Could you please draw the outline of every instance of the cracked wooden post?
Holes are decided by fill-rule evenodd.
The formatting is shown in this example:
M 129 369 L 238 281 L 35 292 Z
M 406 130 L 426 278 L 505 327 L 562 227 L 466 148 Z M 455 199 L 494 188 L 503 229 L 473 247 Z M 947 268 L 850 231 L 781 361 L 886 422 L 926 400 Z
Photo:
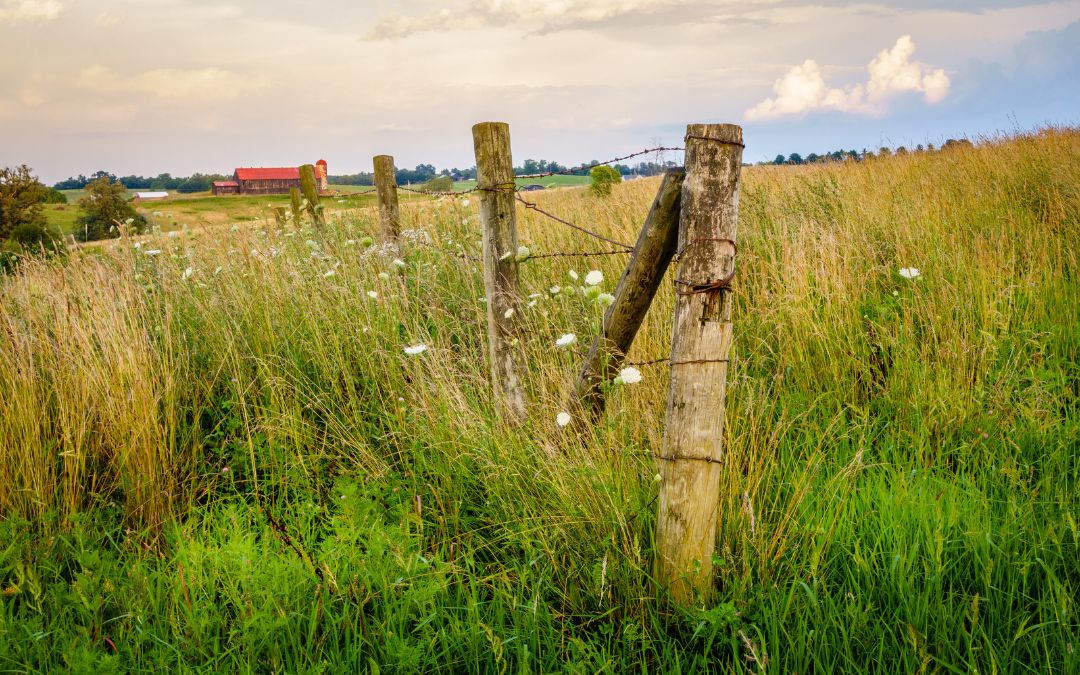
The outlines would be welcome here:
M 661 479 L 656 540 L 655 578 L 678 604 L 686 605 L 712 594 L 713 566 L 712 562 L 717 526 L 728 357 L 733 335 L 731 320 L 732 299 L 728 286 L 735 269 L 737 213 L 742 154 L 742 129 L 737 125 L 689 125 L 686 138 L 686 177 L 682 190 L 679 235 L 679 252 L 671 359 L 672 367 L 665 430 L 659 461 Z
M 677 246 L 681 190 L 685 175 L 684 170 L 676 169 L 666 172 L 655 199 L 635 246 L 632 257 L 620 279 L 614 294 L 615 300 L 605 313 L 603 331 L 593 342 L 584 365 L 579 374 L 575 388 L 576 401 L 582 406 L 588 417 L 594 417 L 603 411 L 604 399 L 601 384 L 613 379 L 623 363 L 666 272 Z
M 324 228 L 325 222 L 318 192 L 316 175 L 314 165 L 306 164 L 299 168 L 302 196 L 307 200 L 308 204 L 307 210 L 313 225 L 320 230 Z
M 483 263 L 487 305 L 489 355 L 496 406 L 505 422 L 515 425 L 523 421 L 526 415 L 524 393 L 513 351 L 517 336 L 518 316 L 520 302 L 518 262 L 516 258 L 518 247 L 515 206 L 515 185 L 508 124 L 489 122 L 474 125 L 473 132 L 481 222 L 483 230 Z
M 301 226 L 301 194 L 299 188 L 295 187 L 291 187 L 289 192 L 290 198 L 290 205 L 292 216 L 294 226 L 298 228 Z
M 377 194 L 378 210 L 381 243 L 387 246 L 394 251 L 398 250 L 398 238 L 400 227 L 400 211 L 394 161 L 392 156 L 383 155 L 373 157 L 374 171 L 374 182 Z

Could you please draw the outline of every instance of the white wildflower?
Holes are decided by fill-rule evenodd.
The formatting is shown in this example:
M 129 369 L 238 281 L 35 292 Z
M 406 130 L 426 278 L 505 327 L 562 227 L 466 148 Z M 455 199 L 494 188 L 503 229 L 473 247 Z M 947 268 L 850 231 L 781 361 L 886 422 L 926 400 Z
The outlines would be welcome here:
M 509 319 L 513 317 L 515 310 L 512 308 L 510 308 L 505 311 L 503 315 L 505 319 Z
M 642 379 L 642 374 L 637 368 L 631 367 L 626 367 L 621 369 L 619 375 L 616 379 L 616 383 L 629 385 L 639 383 Z
M 555 343 L 556 347 L 565 348 L 571 346 L 577 342 L 577 338 L 575 334 L 569 333 L 561 336 Z
M 572 419 L 569 413 L 565 412 L 559 412 L 556 417 L 556 422 L 559 427 L 564 427 L 570 424 Z
M 517 252 L 516 258 L 518 262 L 522 262 L 526 260 L 531 256 L 531 252 L 529 248 L 525 246 L 519 246 Z
M 322 275 L 325 279 L 326 278 L 332 277 L 336 275 L 336 271 L 332 269 L 326 272 Z
M 470 200 L 466 198 L 461 200 L 461 205 L 464 207 L 468 207 L 470 204 Z
M 428 349 L 427 345 L 423 344 L 419 344 L 414 346 L 406 347 L 404 349 L 405 354 L 412 356 L 414 355 L 418 355 L 424 352 Z
M 590 286 L 597 286 L 603 282 L 604 278 L 603 273 L 598 270 L 592 270 L 586 275 L 585 279 L 585 283 Z
M 378 298 L 378 294 L 377 292 L 373 290 L 369 290 L 368 292 L 367 290 L 367 296 L 373 300 L 377 300 Z
M 613 303 L 615 299 L 613 295 L 604 293 L 596 296 L 596 301 L 600 306 L 604 307 L 608 307 Z
M 575 270 L 571 269 L 570 271 L 569 269 L 568 275 L 572 280 L 576 281 L 580 278 L 578 274 Z
M 194 269 L 191 267 L 187 267 L 189 268 L 186 268 L 183 274 L 183 279 L 187 279 L 194 275 Z
M 910 280 L 913 280 L 921 276 L 921 272 L 918 268 L 910 267 L 900 268 L 899 272 L 900 276 Z
M 148 256 L 155 256 L 160 254 L 163 252 L 159 249 L 148 249 L 144 251 L 144 254 Z
M 399 268 L 403 268 L 406 267 L 406 263 L 403 260 L 399 259 L 394 259 L 393 262 L 394 265 Z
M 554 296 L 554 295 L 558 295 L 562 290 L 562 286 L 553 286 L 549 288 L 549 293 Z
M 498 261 L 503 262 L 508 260 L 514 256 L 514 252 L 508 252 L 501 256 L 499 260 Z
M 385 281 L 390 279 L 390 275 L 386 272 L 381 272 L 378 274 L 378 278 Z

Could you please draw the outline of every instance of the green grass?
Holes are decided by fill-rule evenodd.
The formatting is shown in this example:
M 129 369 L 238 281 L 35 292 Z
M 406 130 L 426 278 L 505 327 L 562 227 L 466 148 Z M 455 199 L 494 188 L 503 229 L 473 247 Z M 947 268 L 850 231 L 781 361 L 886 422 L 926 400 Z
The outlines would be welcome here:
M 580 359 L 553 346 L 561 333 L 593 334 L 602 311 L 579 293 L 550 295 L 552 285 L 572 286 L 567 271 L 600 268 L 611 291 L 625 259 L 532 260 L 521 265 L 523 291 L 540 296 L 521 311 L 524 333 L 518 348 L 530 400 L 527 425 L 514 431 L 497 424 L 486 379 L 484 288 L 476 265 L 447 253 L 478 254 L 477 199 L 412 200 L 402 205 L 404 272 L 360 243 L 378 230 L 370 206 L 339 210 L 326 233 L 281 230 L 265 222 L 109 243 L 60 263 L 32 262 L 0 283 L 0 670 L 15 672 L 951 672 L 1068 673 L 1080 671 L 1078 520 L 1080 516 L 1080 132 L 1064 128 L 959 149 L 850 164 L 746 169 L 740 203 L 740 252 L 716 561 L 716 598 L 681 610 L 670 606 L 650 578 L 667 371 L 648 368 L 643 383 L 613 389 L 605 417 L 579 439 L 553 425 Z M 535 194 L 544 208 L 621 240 L 633 240 L 658 184 L 654 179 L 621 185 L 605 200 L 576 189 Z M 669 347 L 674 293 L 666 283 L 629 357 L 638 360 L 663 356 Z M 520 239 L 536 253 L 595 245 L 529 211 L 519 210 Z M 419 342 L 430 349 L 412 358 L 402 348 Z M 922 270 L 916 281 L 897 275 L 908 265 Z

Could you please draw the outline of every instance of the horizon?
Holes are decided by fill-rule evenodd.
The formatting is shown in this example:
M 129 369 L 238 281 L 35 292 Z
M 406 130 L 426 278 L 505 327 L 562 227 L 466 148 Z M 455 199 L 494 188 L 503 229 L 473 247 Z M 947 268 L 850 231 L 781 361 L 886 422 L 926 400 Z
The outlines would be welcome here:
M 515 164 L 531 157 L 572 166 L 657 146 L 680 146 L 686 123 L 734 122 L 745 127 L 747 163 L 770 161 L 778 154 L 937 144 L 949 138 L 976 138 L 1076 123 L 1080 92 L 1073 81 L 1080 65 L 1080 1 L 987 0 L 956 3 L 845 2 L 689 0 L 563 2 L 549 8 L 520 1 L 470 0 L 439 5 L 423 0 L 360 7 L 332 0 L 307 3 L 302 17 L 281 0 L 215 5 L 202 0 L 109 0 L 91 5 L 77 0 L 0 0 L 0 33 L 5 66 L 0 67 L 0 166 L 27 164 L 47 184 L 103 170 L 119 176 L 227 172 L 238 166 L 289 166 L 325 157 L 334 176 L 368 172 L 375 154 L 391 154 L 401 169 L 429 163 L 440 169 L 472 167 L 471 125 L 489 119 L 511 124 Z

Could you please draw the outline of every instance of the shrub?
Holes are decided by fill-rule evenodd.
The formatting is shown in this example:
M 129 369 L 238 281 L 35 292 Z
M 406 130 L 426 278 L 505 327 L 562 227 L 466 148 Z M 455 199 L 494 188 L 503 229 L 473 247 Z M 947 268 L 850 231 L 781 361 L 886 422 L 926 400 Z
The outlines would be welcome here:
M 145 217 L 137 212 L 125 198 L 126 188 L 120 183 L 103 176 L 86 186 L 87 195 L 79 201 L 79 206 L 83 213 L 77 220 L 78 230 L 76 237 L 83 241 L 91 241 L 119 236 L 119 228 L 123 226 L 131 227 L 129 231 L 142 232 L 146 230 L 148 223 Z
M 590 188 L 591 192 L 597 196 L 606 196 L 610 195 L 613 184 L 621 182 L 622 178 L 618 171 L 612 167 L 603 165 L 593 167 L 590 171 L 592 182 Z

